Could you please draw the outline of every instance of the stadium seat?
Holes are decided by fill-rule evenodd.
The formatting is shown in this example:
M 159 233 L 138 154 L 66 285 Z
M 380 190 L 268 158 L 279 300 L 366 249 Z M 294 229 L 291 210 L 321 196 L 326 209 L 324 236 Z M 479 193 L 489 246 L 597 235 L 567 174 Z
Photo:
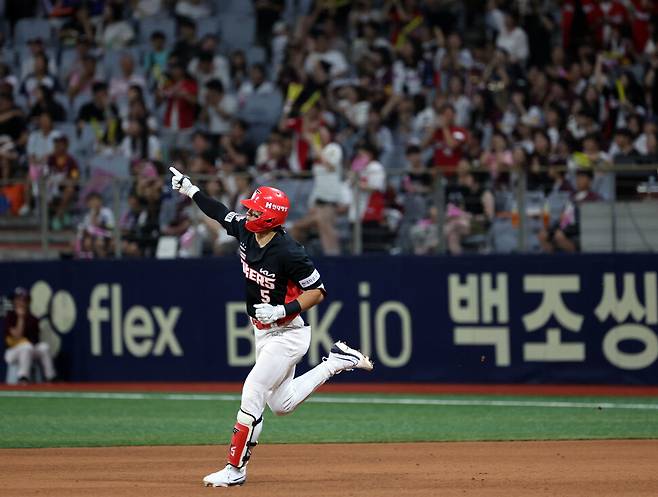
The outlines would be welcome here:
M 246 53 L 246 57 L 248 65 L 259 64 L 265 64 L 266 62 L 267 56 L 266 52 L 264 48 L 258 45 L 253 46 L 249 47 Z
M 247 140 L 252 144 L 257 146 L 265 141 L 273 128 L 279 120 L 283 104 L 283 100 L 280 92 L 276 91 L 268 94 L 255 94 L 250 96 L 246 101 L 238 116 L 249 124 L 247 135 Z
M 130 161 L 127 157 L 117 154 L 108 156 L 104 155 L 95 155 L 89 162 L 90 169 L 92 173 L 97 170 L 101 170 L 113 176 L 120 178 L 125 178 L 130 176 Z
M 47 46 L 52 37 L 51 27 L 48 21 L 42 18 L 23 18 L 16 23 L 14 33 L 14 47 L 22 47 L 29 40 L 38 36 L 42 38 Z
M 222 35 L 222 46 L 229 52 L 239 49 L 246 51 L 254 44 L 255 30 L 255 18 L 243 15 L 225 15 L 220 18 L 221 20 L 220 30 Z
M 77 52 L 74 48 L 63 49 L 60 55 L 59 65 L 58 68 L 58 78 L 63 87 L 66 87 L 66 76 L 69 71 L 73 65 L 77 57 Z
M 291 205 L 287 220 L 287 224 L 291 224 L 296 220 L 301 218 L 308 212 L 308 202 L 313 186 L 313 180 L 285 178 L 270 181 L 273 186 L 282 190 L 288 195 Z
M 204 18 L 197 21 L 197 37 L 200 38 L 208 34 L 219 35 L 220 31 L 220 20 L 216 17 L 211 17 L 207 18 Z
M 559 220 L 560 216 L 567 204 L 571 196 L 570 192 L 552 192 L 547 196 L 546 201 L 549 218 L 551 223 L 555 222 Z
M 82 106 L 91 100 L 91 95 L 82 93 L 76 96 L 70 104 L 69 109 L 69 114 L 70 118 L 74 120 L 77 119 L 80 110 Z
M 250 95 L 239 113 L 239 117 L 250 124 L 266 124 L 272 126 L 278 123 L 281 113 L 283 105 L 283 97 L 279 91 L 275 91 L 267 94 L 256 94 Z
M 68 138 L 69 144 L 73 144 L 71 143 L 78 139 L 77 134 L 77 127 L 74 123 L 69 122 L 65 123 L 57 124 L 56 129 L 62 133 Z
M 139 20 L 139 43 L 146 46 L 148 45 L 151 34 L 156 31 L 160 31 L 164 33 L 166 37 L 166 42 L 167 46 L 173 46 L 176 38 L 176 23 L 172 18 L 164 17 L 149 17 Z
M 491 239 L 493 251 L 497 253 L 511 253 L 516 251 L 518 247 L 518 230 L 513 227 L 511 219 L 497 218 L 493 220 L 491 228 Z
M 229 14 L 246 15 L 253 16 L 254 14 L 253 2 L 242 0 L 214 0 L 215 12 L 224 15 Z
M 102 62 L 105 74 L 109 78 L 119 75 L 121 70 L 120 65 L 120 59 L 124 53 L 128 53 L 132 55 L 135 63 L 134 67 L 134 71 L 136 74 L 140 74 L 144 71 L 141 62 L 141 48 L 134 46 L 116 50 L 108 50 L 104 53 Z

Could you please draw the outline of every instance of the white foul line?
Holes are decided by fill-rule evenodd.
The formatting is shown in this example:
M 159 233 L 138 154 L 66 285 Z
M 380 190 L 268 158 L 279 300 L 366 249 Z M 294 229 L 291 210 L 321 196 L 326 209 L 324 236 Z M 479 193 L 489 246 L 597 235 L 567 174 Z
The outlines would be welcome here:
M 318 395 L 305 401 L 312 403 L 343 404 L 359 404 L 434 406 L 508 407 L 553 408 L 604 409 L 658 410 L 658 404 L 644 403 L 587 402 L 524 400 L 451 399 L 415 398 L 359 397 L 343 397 Z M 194 401 L 240 401 L 240 395 L 236 394 L 166 394 L 95 392 L 53 392 L 19 391 L 0 391 L 0 398 L 37 398 L 70 399 L 151 400 Z

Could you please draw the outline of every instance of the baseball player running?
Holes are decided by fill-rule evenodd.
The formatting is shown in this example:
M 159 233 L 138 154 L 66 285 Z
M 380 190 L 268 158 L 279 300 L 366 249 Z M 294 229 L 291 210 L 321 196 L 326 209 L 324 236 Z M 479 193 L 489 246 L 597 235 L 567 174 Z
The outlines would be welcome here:
M 246 281 L 247 312 L 254 326 L 256 353 L 256 361 L 243 386 L 241 401 L 225 467 L 203 478 L 205 486 L 224 487 L 243 484 L 246 480 L 246 466 L 263 427 L 263 413 L 266 403 L 276 415 L 284 415 L 292 412 L 316 389 L 334 375 L 346 370 L 361 369 L 368 371 L 373 369 L 373 362 L 366 356 L 342 342 L 336 342 L 325 360 L 301 376 L 295 378 L 295 366 L 306 353 L 310 345 L 311 331 L 299 314 L 322 302 L 326 294 L 320 275 L 301 245 L 291 238 L 282 228 L 290 209 L 289 198 L 280 190 L 266 186 L 256 189 L 252 198 L 240 201 L 248 210 L 246 216 L 239 215 L 205 194 L 184 175 L 172 166 L 172 189 L 192 198 L 203 212 L 220 223 L 229 234 L 239 239 L 239 252 Z

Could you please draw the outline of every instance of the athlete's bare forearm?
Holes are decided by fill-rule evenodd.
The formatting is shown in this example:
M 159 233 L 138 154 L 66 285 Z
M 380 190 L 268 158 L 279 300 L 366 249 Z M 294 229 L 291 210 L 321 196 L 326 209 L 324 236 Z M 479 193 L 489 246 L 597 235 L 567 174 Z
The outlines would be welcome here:
M 323 301 L 325 296 L 321 289 L 312 289 L 303 292 L 297 299 L 303 312 L 309 309 Z

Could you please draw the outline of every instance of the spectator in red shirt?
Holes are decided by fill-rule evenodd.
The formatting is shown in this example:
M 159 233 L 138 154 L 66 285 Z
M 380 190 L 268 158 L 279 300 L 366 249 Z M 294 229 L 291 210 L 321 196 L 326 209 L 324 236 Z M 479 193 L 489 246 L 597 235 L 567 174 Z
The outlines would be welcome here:
M 170 76 L 163 86 L 157 90 L 157 97 L 158 103 L 164 101 L 166 106 L 164 119 L 163 140 L 164 147 L 170 154 L 171 148 L 188 149 L 194 129 L 196 116 L 198 87 L 196 81 L 187 74 L 182 64 L 175 60 L 170 63 L 169 70 Z
M 434 144 L 434 166 L 446 176 L 454 176 L 457 166 L 463 155 L 464 149 L 464 145 L 468 138 L 468 134 L 467 129 L 454 125 L 455 115 L 454 107 L 450 104 L 444 104 L 440 109 L 436 125 L 433 129 L 430 129 L 423 143 L 423 148 Z
M 634 46 L 637 53 L 643 53 L 650 36 L 650 26 L 652 10 L 654 14 L 658 13 L 658 8 L 652 0 L 631 0 L 631 11 L 632 27 L 631 31 L 633 36 Z

